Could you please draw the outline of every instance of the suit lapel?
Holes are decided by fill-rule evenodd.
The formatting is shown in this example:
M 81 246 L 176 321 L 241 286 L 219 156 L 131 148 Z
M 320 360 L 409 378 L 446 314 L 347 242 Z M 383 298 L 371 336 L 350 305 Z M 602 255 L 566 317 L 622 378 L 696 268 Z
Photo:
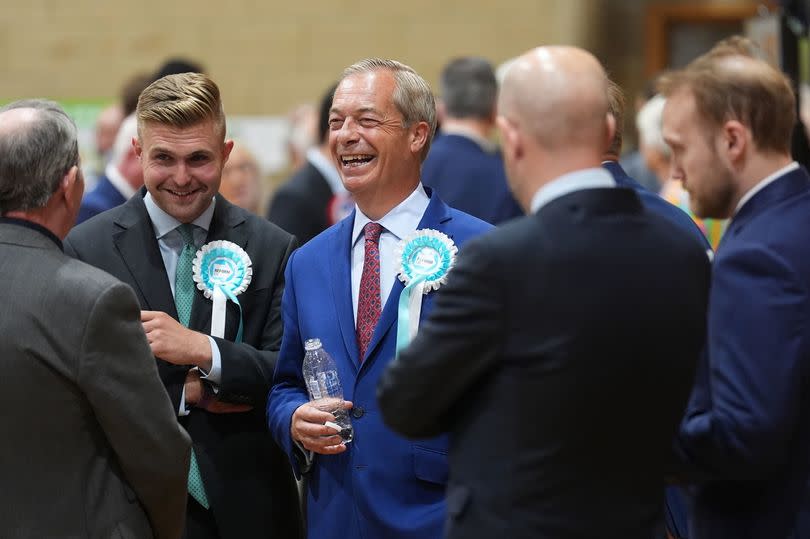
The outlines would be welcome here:
M 123 210 L 115 224 L 121 229 L 113 233 L 113 241 L 124 263 L 128 267 L 134 282 L 144 301 L 143 309 L 167 312 L 176 319 L 177 314 L 170 286 L 153 227 L 143 201 L 144 189 L 123 205 Z
M 333 299 L 337 312 L 337 318 L 346 351 L 356 368 L 359 368 L 359 351 L 356 337 L 352 299 L 351 280 L 351 238 L 355 212 L 353 212 L 339 223 L 335 232 L 335 240 L 330 243 L 331 252 L 328 259 L 334 262 L 328 265 L 329 269 Z
M 235 211 L 235 207 L 219 195 L 205 242 L 206 243 L 223 240 L 233 242 L 246 251 L 248 242 L 247 227 L 241 226 L 245 220 L 241 212 Z M 189 328 L 209 334 L 211 330 L 212 300 L 206 298 L 201 290 L 196 289 L 189 324 Z M 228 300 L 225 333 L 225 338 L 232 341 L 236 336 L 239 317 L 239 307 Z
M 810 177 L 804 167 L 792 171 L 777 179 L 765 187 L 746 202 L 737 214 L 732 219 L 718 246 L 718 250 L 726 238 L 733 238 L 743 229 L 745 225 L 763 211 L 774 206 L 782 201 L 807 191 L 810 187 Z
M 399 299 L 404 286 L 400 279 L 396 278 L 369 344 L 366 361 L 364 361 L 363 366 L 373 361 L 376 349 L 398 319 L 398 309 Z M 447 224 L 452 218 L 449 211 L 449 207 L 440 200 L 433 192 L 430 202 L 416 229 L 434 229 L 446 233 L 452 240 L 452 234 L 448 233 L 446 229 Z

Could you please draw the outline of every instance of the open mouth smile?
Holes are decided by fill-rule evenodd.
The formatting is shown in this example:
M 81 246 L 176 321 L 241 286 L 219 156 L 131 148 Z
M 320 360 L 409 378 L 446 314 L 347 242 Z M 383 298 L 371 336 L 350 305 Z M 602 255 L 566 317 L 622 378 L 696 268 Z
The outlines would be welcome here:
M 355 154 L 353 155 L 345 155 L 340 157 L 341 164 L 345 167 L 358 167 L 366 164 L 371 162 L 376 156 L 365 154 Z

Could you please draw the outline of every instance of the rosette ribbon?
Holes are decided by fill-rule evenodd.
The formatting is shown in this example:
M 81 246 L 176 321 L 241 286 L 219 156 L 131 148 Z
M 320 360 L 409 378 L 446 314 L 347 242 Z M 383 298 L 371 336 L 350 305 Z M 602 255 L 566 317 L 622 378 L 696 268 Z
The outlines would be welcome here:
M 397 355 L 406 347 L 417 333 L 421 313 L 422 297 L 445 283 L 449 272 L 453 266 L 458 249 L 450 238 L 441 232 L 431 229 L 422 229 L 417 231 L 400 241 L 395 250 L 395 258 L 399 263 L 398 277 L 405 285 L 398 302 L 398 315 L 396 351 Z
M 240 247 L 234 243 L 220 240 L 208 243 L 198 250 L 193 261 L 193 278 L 198 289 L 202 291 L 206 298 L 211 299 L 213 303 L 212 309 L 211 330 L 210 334 L 215 337 L 224 338 L 228 299 L 233 302 L 239 307 L 239 323 L 235 342 L 241 342 L 243 335 L 243 312 L 237 296 L 246 290 L 252 280 L 252 263 L 246 252 Z

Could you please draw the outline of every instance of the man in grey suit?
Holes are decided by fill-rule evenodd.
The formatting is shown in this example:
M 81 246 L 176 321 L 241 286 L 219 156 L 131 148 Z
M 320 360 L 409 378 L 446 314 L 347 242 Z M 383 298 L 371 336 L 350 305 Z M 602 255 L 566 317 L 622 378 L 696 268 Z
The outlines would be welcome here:
M 56 537 L 87 538 L 179 538 L 183 528 L 190 443 L 187 433 L 178 426 L 168 397 L 162 385 L 141 323 L 138 303 L 132 290 L 108 274 L 64 255 L 61 242 L 75 221 L 85 186 L 79 163 L 76 126 L 57 104 L 42 100 L 18 101 L 0 109 L 0 271 L 4 285 L 0 291 L 0 407 L 0 478 L 0 536 L 13 539 Z

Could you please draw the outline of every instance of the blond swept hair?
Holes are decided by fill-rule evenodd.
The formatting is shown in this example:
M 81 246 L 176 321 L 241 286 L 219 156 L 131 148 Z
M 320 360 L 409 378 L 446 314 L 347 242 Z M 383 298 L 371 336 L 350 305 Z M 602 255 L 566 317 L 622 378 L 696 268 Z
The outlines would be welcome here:
M 155 81 L 142 91 L 139 97 L 136 112 L 139 136 L 141 135 L 144 125 L 148 123 L 162 124 L 180 128 L 187 128 L 208 120 L 213 120 L 224 141 L 226 130 L 226 121 L 218 86 L 204 74 L 196 73 L 184 73 L 165 76 Z
M 355 63 L 344 70 L 341 80 L 354 75 L 384 70 L 392 73 L 395 83 L 392 99 L 395 106 L 403 116 L 404 127 L 408 127 L 419 122 L 427 122 L 429 130 L 425 145 L 421 153 L 421 158 L 423 162 L 429 151 L 432 139 L 436 129 L 437 118 L 435 98 L 429 85 L 413 68 L 398 61 L 378 58 L 369 58 Z

